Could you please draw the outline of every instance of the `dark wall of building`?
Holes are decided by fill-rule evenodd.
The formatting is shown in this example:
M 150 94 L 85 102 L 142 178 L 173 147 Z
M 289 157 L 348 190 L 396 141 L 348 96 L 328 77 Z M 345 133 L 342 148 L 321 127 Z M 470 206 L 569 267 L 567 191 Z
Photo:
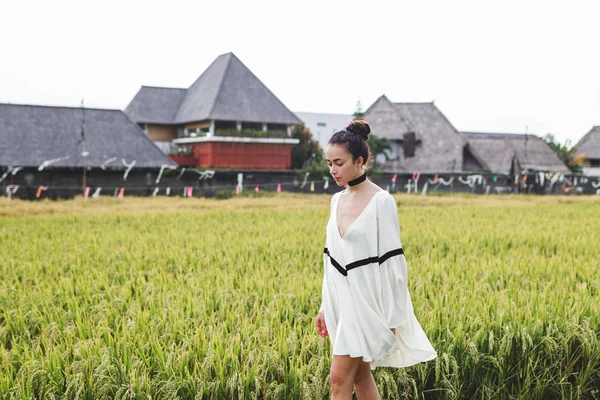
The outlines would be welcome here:
M 259 191 L 276 191 L 279 185 L 281 191 L 304 193 L 334 193 L 341 190 L 330 178 L 328 183 L 321 177 L 301 176 L 293 171 L 218 171 L 179 167 L 175 170 L 146 169 L 133 168 L 125 178 L 125 171 L 107 171 L 99 169 L 88 170 L 86 174 L 86 185 L 89 189 L 89 195 L 116 196 L 122 189 L 125 196 L 147 196 L 158 195 L 183 196 L 189 194 L 208 197 L 234 195 L 238 182 L 238 175 L 242 173 L 242 190 L 254 192 L 258 185 Z M 537 173 L 514 177 L 490 174 L 441 174 L 437 175 L 399 174 L 382 173 L 372 175 L 370 179 L 391 193 L 401 192 L 414 194 L 451 193 L 501 194 L 506 193 L 558 194 L 600 194 L 600 177 Z M 0 194 L 23 199 L 49 198 L 53 199 L 70 198 L 84 193 L 82 169 L 63 168 L 47 169 L 39 171 L 35 168 L 27 168 L 20 170 L 14 175 L 5 168 L 0 167 Z

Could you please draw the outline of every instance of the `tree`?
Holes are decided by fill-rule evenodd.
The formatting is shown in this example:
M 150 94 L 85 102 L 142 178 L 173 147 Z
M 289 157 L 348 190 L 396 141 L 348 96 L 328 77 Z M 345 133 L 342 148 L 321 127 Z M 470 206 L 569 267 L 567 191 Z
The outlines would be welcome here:
M 376 162 L 378 155 L 383 155 L 387 162 L 391 160 L 390 156 L 388 155 L 388 151 L 392 151 L 391 142 L 387 138 L 379 137 L 375 135 L 371 134 L 368 141 L 369 146 L 373 159 L 373 169 L 377 169 L 377 165 Z
M 555 139 L 554 135 L 552 133 L 548 133 L 542 138 L 557 155 L 567 166 L 572 172 L 577 173 L 582 173 L 583 163 L 585 161 L 585 157 L 580 155 L 578 156 L 575 155 L 575 147 L 571 145 L 571 141 L 567 139 L 564 145 L 561 145 L 559 141 Z
M 292 131 L 292 137 L 299 139 L 300 142 L 292 147 L 292 168 L 300 172 L 310 172 L 312 176 L 327 175 L 328 173 L 328 167 L 324 157 L 324 153 L 319 143 L 313 137 L 310 129 L 302 125 L 296 125 Z
M 355 110 L 353 114 L 353 117 L 355 120 L 364 118 L 364 113 L 362 109 L 362 105 L 359 99 L 356 104 L 356 106 Z

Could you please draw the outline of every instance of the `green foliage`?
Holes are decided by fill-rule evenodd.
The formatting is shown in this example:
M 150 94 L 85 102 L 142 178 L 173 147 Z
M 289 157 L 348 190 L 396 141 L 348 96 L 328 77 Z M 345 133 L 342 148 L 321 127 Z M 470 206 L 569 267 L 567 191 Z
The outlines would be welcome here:
M 292 137 L 299 139 L 300 142 L 292 147 L 292 168 L 296 170 L 302 177 L 307 170 L 313 178 L 320 177 L 328 175 L 328 169 L 323 150 L 318 142 L 314 140 L 310 129 L 302 125 L 294 127 L 292 131 Z
M 353 114 L 353 118 L 356 119 L 363 119 L 365 114 L 362 109 L 362 105 L 359 99 L 356 104 L 355 110 Z
M 572 172 L 577 173 L 581 173 L 583 170 L 583 163 L 585 159 L 582 157 L 576 157 L 575 152 L 575 147 L 571 146 L 571 142 L 568 138 L 563 146 L 554 136 L 553 134 L 549 133 L 542 138 L 557 155 L 567 166 Z
M 331 345 L 314 331 L 314 320 L 321 298 L 324 229 L 329 213 L 329 196 L 285 196 L 225 200 L 165 198 L 30 203 L 0 199 L 0 382 L 0 398 L 161 399 L 329 399 Z M 440 355 L 437 359 L 405 369 L 378 368 L 374 374 L 383 399 L 595 399 L 600 395 L 600 279 L 597 241 L 600 234 L 600 203 L 591 198 L 503 196 L 463 196 L 429 197 L 397 195 L 403 243 L 409 266 L 409 287 L 417 318 Z
M 379 154 L 383 155 L 388 162 L 390 159 L 388 152 L 391 152 L 392 150 L 391 142 L 387 138 L 379 137 L 373 134 L 370 134 L 368 139 L 368 143 L 373 159 L 372 158 L 373 165 L 373 169 L 377 169 L 376 159 Z

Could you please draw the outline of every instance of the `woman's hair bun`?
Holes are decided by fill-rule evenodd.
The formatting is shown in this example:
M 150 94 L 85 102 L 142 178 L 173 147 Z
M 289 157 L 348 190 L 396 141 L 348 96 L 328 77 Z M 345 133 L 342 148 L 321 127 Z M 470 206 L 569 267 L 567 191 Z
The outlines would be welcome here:
M 369 125 L 366 121 L 362 120 L 352 120 L 346 128 L 346 131 L 351 132 L 360 136 L 363 140 L 367 141 L 371 130 Z

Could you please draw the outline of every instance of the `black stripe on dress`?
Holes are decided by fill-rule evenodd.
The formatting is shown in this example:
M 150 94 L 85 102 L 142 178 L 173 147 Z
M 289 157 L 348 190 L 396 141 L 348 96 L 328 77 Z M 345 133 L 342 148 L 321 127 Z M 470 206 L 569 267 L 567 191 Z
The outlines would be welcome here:
M 351 263 L 347 265 L 345 269 L 330 255 L 328 248 L 324 248 L 324 252 L 330 259 L 332 264 L 342 275 L 347 276 L 348 271 L 363 266 L 374 263 L 382 264 L 390 258 L 396 256 L 404 254 L 403 249 L 401 248 L 389 251 L 380 257 L 375 256 L 359 260 Z

